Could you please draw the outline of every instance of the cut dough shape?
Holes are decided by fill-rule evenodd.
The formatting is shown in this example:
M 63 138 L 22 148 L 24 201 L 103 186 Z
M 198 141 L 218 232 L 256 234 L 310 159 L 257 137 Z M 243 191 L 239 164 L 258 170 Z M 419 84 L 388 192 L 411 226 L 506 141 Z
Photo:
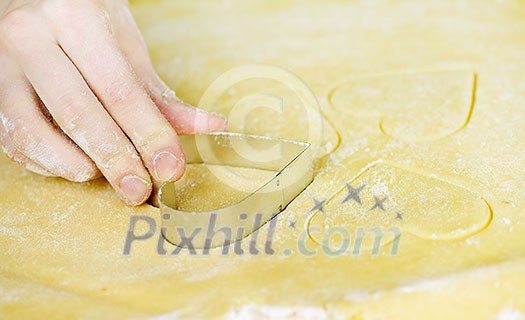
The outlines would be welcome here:
M 309 224 L 310 236 L 319 245 L 330 228 L 341 227 L 349 231 L 354 238 L 360 234 L 359 229 L 367 231 L 367 236 L 363 240 L 363 249 L 373 249 L 375 234 L 369 230 L 380 228 L 387 236 L 382 240 L 382 245 L 391 243 L 396 235 L 395 229 L 388 233 L 389 228 L 395 227 L 423 239 L 442 241 L 450 241 L 469 237 L 487 227 L 492 218 L 491 208 L 482 197 L 462 186 L 454 184 L 422 171 L 382 162 L 376 162 L 367 167 L 344 188 L 332 197 L 324 207 L 324 214 L 318 211 L 313 214 Z M 361 189 L 358 196 L 355 189 Z
M 380 119 L 380 127 L 382 132 L 397 139 L 409 141 L 417 141 L 436 140 L 459 131 L 468 124 L 474 106 L 477 83 L 477 74 L 472 71 L 429 71 L 427 72 L 397 73 L 376 75 L 356 78 L 342 83 L 335 87 L 329 95 L 329 101 L 334 108 L 341 112 L 358 117 L 376 117 Z
M 277 172 L 250 168 L 242 168 L 205 164 L 188 164 L 186 171 L 181 180 L 175 186 L 181 210 L 190 211 L 205 211 L 228 206 L 236 203 L 255 191 L 276 175 Z M 228 180 L 231 181 L 238 181 L 234 188 L 223 182 Z M 211 166 L 213 171 L 209 170 Z

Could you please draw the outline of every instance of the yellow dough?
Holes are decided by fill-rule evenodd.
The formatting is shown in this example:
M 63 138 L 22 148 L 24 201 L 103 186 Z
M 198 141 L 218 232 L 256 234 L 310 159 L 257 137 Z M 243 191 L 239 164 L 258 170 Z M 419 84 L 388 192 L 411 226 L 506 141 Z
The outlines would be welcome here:
M 160 242 L 160 211 L 153 206 L 126 207 L 103 179 L 83 184 L 35 175 L 0 157 L 0 318 L 170 319 L 203 318 L 253 319 L 266 318 L 310 319 L 525 319 L 525 20 L 525 2 L 518 0 L 492 1 L 378 1 L 308 0 L 148 1 L 132 1 L 134 14 L 149 46 L 154 63 L 161 76 L 185 101 L 229 116 L 230 130 L 311 142 L 316 151 L 314 181 L 278 217 L 258 230 L 257 255 L 249 253 L 249 237 L 239 243 L 245 254 L 217 247 L 204 256 Z M 189 208 L 211 208 L 241 199 L 245 193 L 224 187 L 223 180 L 203 165 L 190 166 L 182 192 Z M 150 239 L 132 242 L 129 254 L 123 255 L 131 217 L 152 217 L 156 223 L 155 234 Z M 236 186 L 249 192 L 272 173 L 247 169 L 222 173 L 235 182 L 236 173 L 243 176 Z M 145 234 L 150 226 L 144 218 L 135 224 L 134 234 Z M 273 231 L 270 255 L 264 241 Z
M 193 164 L 189 164 L 183 177 L 175 186 L 178 202 L 178 208 L 182 210 L 191 211 L 206 211 L 225 207 L 235 203 L 241 200 L 257 190 L 262 185 L 274 176 L 277 172 L 248 168 L 243 168 L 213 165 Z M 222 181 L 236 181 L 235 185 L 228 185 Z

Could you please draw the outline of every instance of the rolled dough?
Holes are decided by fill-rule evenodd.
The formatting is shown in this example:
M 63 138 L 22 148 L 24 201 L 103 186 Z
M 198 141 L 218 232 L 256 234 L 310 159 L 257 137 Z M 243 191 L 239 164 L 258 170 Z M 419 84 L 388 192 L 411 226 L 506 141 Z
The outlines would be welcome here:
M 257 233 L 263 239 L 273 227 L 272 255 L 265 254 L 265 243 L 258 242 L 259 255 L 223 253 L 219 247 L 206 256 L 192 254 L 185 248 L 172 256 L 173 247 L 162 243 L 167 254 L 158 254 L 159 225 L 151 239 L 134 242 L 129 255 L 122 255 L 131 216 L 148 216 L 159 222 L 159 211 L 152 206 L 126 207 L 103 179 L 83 184 L 33 175 L 0 156 L 0 318 L 86 318 L 183 319 L 187 318 L 394 319 L 521 319 L 525 317 L 525 96 L 525 2 L 517 0 L 497 1 L 320 1 L 308 0 L 133 1 L 134 13 L 148 43 L 157 70 L 182 99 L 197 105 L 211 83 L 229 70 L 247 64 L 278 66 L 296 75 L 316 96 L 320 109 L 306 103 L 288 83 L 254 74 L 229 88 L 204 108 L 230 115 L 230 130 L 314 142 L 317 148 L 315 181 L 274 220 Z M 219 179 L 204 179 L 193 195 L 214 205 L 225 199 L 233 201 L 238 194 L 221 189 Z M 231 112 L 245 96 L 263 105 L 240 118 Z M 375 251 L 373 234 L 357 235 L 374 227 L 386 233 Z M 345 244 L 346 237 L 350 248 L 342 255 L 328 254 Z M 195 178 L 206 174 L 204 167 L 195 167 L 188 173 Z M 136 234 L 149 230 L 144 220 L 135 229 Z M 305 130 L 319 119 L 318 130 Z M 264 172 L 244 172 L 264 179 Z M 363 244 L 355 254 L 355 243 Z

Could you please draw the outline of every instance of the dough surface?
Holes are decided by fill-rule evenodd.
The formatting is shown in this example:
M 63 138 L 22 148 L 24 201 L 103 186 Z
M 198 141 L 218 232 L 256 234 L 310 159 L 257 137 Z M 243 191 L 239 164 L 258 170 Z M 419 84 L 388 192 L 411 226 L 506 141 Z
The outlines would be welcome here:
M 311 142 L 316 147 L 316 179 L 270 224 L 263 226 L 257 234 L 262 240 L 273 230 L 272 255 L 265 254 L 265 242 L 257 242 L 258 255 L 248 254 L 249 237 L 241 242 L 245 255 L 214 249 L 206 256 L 194 255 L 161 242 L 166 254 L 159 254 L 159 224 L 152 239 L 133 242 L 129 256 L 123 254 L 131 216 L 148 216 L 160 222 L 159 210 L 153 206 L 126 207 L 103 179 L 82 184 L 38 176 L 21 169 L 0 155 L 0 318 L 175 319 L 196 318 L 385 319 L 525 319 L 525 72 L 525 2 L 517 0 L 497 1 L 317 1 L 311 0 L 145 1 L 132 1 L 134 14 L 149 46 L 153 61 L 162 78 L 187 102 L 230 116 L 230 130 Z M 240 198 L 244 194 L 221 187 L 220 179 L 201 179 L 210 175 L 204 166 L 193 166 L 187 174 L 205 193 L 185 192 L 190 207 L 219 205 Z M 264 180 L 268 172 L 246 171 L 241 174 Z M 144 234 L 149 226 L 143 221 L 137 224 L 135 232 Z M 243 188 L 254 188 L 245 178 Z M 343 255 L 334 253 L 348 245 Z M 223 92 L 220 84 L 230 84 Z
M 206 211 L 226 207 L 242 200 L 255 191 L 262 185 L 274 177 L 277 172 L 250 168 L 224 166 L 200 164 L 189 164 L 183 177 L 175 186 L 179 206 L 178 209 L 188 211 Z M 237 183 L 229 185 L 224 181 L 230 181 Z

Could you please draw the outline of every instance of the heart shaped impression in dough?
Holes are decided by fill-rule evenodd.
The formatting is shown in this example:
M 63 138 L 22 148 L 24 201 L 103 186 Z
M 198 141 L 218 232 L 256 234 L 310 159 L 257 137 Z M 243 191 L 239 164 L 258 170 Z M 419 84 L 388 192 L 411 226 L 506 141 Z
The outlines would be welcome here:
M 391 243 L 402 233 L 406 232 L 422 239 L 441 241 L 452 241 L 468 237 L 481 231 L 489 225 L 492 218 L 492 210 L 487 201 L 478 194 L 461 185 L 451 182 L 420 170 L 400 166 L 395 164 L 378 161 L 367 166 L 343 188 L 329 199 L 323 208 L 324 213 L 320 211 L 314 212 L 310 218 L 308 225 L 309 236 L 315 243 L 337 247 L 341 245 L 342 238 L 334 235 L 333 228 L 345 229 L 350 238 L 360 242 L 361 249 L 368 250 Z
M 410 72 L 406 73 L 390 73 L 359 77 L 344 81 L 336 86 L 328 95 L 328 99 L 333 108 L 343 113 L 362 118 L 374 117 L 378 119 L 380 129 L 384 134 L 400 140 L 409 141 L 429 141 L 436 140 L 455 133 L 464 128 L 468 123 L 474 107 L 477 87 L 477 75 L 474 71 L 462 70 L 443 70 L 439 71 Z

